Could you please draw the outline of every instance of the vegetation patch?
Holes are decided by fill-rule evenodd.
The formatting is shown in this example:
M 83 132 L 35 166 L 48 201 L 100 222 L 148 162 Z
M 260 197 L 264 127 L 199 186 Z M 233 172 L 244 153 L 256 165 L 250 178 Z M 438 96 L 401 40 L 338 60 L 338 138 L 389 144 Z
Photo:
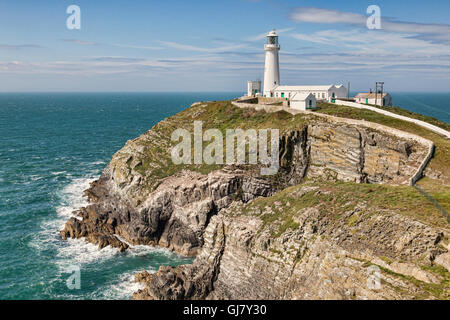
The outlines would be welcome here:
M 423 179 L 419 180 L 419 186 L 430 194 L 445 208 L 449 211 L 450 205 L 450 140 L 442 136 L 413 123 L 390 117 L 373 111 L 328 103 L 318 102 L 318 113 L 322 113 L 338 117 L 362 120 L 370 121 L 415 134 L 435 142 L 435 152 L 433 157 L 426 168 L 426 172 L 430 172 L 433 178 L 428 178 L 426 182 L 422 182 Z M 423 120 L 450 131 L 450 125 L 430 117 L 415 115 L 412 112 L 413 118 Z M 409 112 L 395 106 L 396 113 L 408 116 Z M 435 190 L 443 187 L 443 192 Z

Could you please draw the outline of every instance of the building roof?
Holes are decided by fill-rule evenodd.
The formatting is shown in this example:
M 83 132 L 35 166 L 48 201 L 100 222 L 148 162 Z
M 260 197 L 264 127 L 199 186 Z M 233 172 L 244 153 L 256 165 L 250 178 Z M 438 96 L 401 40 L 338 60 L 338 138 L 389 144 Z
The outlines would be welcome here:
M 378 93 L 377 95 L 374 93 L 366 92 L 368 93 L 359 93 L 354 97 L 357 98 L 362 98 L 375 99 L 376 97 L 379 98 L 383 98 L 390 94 L 384 92 L 382 96 L 381 93 Z
M 289 99 L 292 101 L 304 101 L 311 96 L 311 98 L 316 98 L 310 93 L 294 93 L 294 95 Z
M 294 86 L 290 86 L 285 85 L 281 86 L 278 86 L 273 89 L 275 91 L 326 91 L 330 89 L 334 86 L 334 87 L 339 88 L 343 86 L 343 85 L 336 86 L 334 85 L 310 85 Z

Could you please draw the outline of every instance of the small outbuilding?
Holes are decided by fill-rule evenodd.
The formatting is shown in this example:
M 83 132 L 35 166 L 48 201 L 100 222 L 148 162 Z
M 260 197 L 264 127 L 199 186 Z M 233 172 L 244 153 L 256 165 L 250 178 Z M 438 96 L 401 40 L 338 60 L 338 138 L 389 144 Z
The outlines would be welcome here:
M 316 99 L 314 95 L 310 93 L 293 93 L 290 98 L 289 103 L 289 104 L 292 109 L 303 110 L 315 110 L 316 108 Z
M 388 93 L 379 93 L 367 92 L 365 93 L 358 93 L 354 98 L 356 103 L 367 104 L 382 106 L 392 106 L 392 98 L 390 94 Z
M 261 81 L 259 80 L 255 80 L 257 81 L 248 81 L 248 87 L 247 96 L 251 97 L 256 95 L 261 94 Z

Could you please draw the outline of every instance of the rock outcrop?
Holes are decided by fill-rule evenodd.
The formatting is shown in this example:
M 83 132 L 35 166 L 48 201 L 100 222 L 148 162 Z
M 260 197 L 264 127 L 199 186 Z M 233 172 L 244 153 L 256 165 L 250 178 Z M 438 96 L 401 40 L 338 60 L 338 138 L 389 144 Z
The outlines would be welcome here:
M 296 128 L 284 130 L 280 138 L 280 170 L 276 176 L 260 176 L 256 165 L 223 166 L 202 174 L 202 168 L 194 167 L 173 169 L 164 155 L 170 154 L 170 129 L 175 127 L 169 118 L 136 139 L 127 142 L 126 146 L 115 155 L 100 177 L 85 193 L 92 204 L 77 211 L 61 232 L 62 239 L 83 237 L 101 248 L 110 245 L 124 251 L 131 244 L 160 245 L 184 255 L 197 256 L 193 264 L 175 267 L 162 267 L 155 275 L 144 272 L 137 276 L 137 280 L 146 283 L 146 288 L 134 294 L 136 299 L 237 299 L 380 298 L 410 297 L 424 289 L 388 277 L 382 278 L 396 288 L 379 293 L 364 289 L 367 263 L 371 262 L 394 273 L 401 273 L 432 284 L 443 280 L 419 268 L 418 259 L 424 259 L 430 263 L 442 259 L 447 251 L 441 248 L 441 239 L 446 238 L 446 230 L 432 228 L 415 220 L 397 216 L 395 212 L 379 210 L 355 227 L 347 222 L 365 211 L 364 206 L 347 212 L 340 219 L 336 219 L 336 213 L 317 205 L 304 207 L 294 212 L 285 203 L 256 209 L 251 206 L 259 199 L 271 199 L 286 187 L 299 185 L 305 178 L 360 183 L 380 183 L 406 186 L 427 154 L 427 147 L 415 141 L 354 125 L 340 125 L 315 119 Z M 300 185 L 294 198 L 300 199 L 311 192 L 322 194 L 328 192 L 315 186 L 304 187 Z M 201 116 L 203 105 L 198 105 L 190 112 Z M 381 257 L 390 257 L 395 263 L 390 266 Z
M 325 189 L 313 186 L 299 186 L 282 195 L 289 201 L 284 203 L 278 200 L 267 201 L 262 209 L 258 203 L 251 204 L 236 203 L 213 217 L 205 231 L 205 244 L 192 265 L 173 267 L 163 267 L 156 273 L 143 278 L 138 275 L 137 280 L 146 284 L 146 288 L 135 293 L 134 299 L 383 299 L 450 298 L 450 294 L 447 279 L 422 267 L 433 263 L 436 257 L 444 258 L 447 250 L 440 245 L 445 231 L 389 212 L 364 216 L 368 206 L 363 205 L 344 212 L 338 217 L 321 204 L 297 210 L 295 201 L 307 195 L 320 195 Z M 268 215 L 276 215 L 277 211 L 290 212 L 295 226 L 281 232 L 275 227 L 279 221 L 273 220 L 270 225 L 264 222 Z M 349 218 L 362 215 L 354 224 L 349 223 Z M 438 296 L 429 293 L 434 291 L 439 292 Z M 369 282 L 373 277 L 374 283 Z

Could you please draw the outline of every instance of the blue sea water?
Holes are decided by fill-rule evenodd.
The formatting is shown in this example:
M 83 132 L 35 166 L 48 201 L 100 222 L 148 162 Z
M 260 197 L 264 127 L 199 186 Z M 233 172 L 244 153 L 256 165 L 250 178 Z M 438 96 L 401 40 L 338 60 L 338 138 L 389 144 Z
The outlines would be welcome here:
M 391 94 L 393 100 L 393 105 L 401 107 L 410 111 L 433 117 L 440 120 L 445 122 L 450 123 L 450 93 L 416 93 L 395 92 Z
M 143 269 L 156 271 L 160 265 L 175 265 L 192 262 L 191 258 L 181 257 L 166 250 L 142 246 L 134 246 L 123 255 L 110 247 L 101 250 L 83 240 L 62 241 L 58 232 L 75 209 L 86 204 L 81 192 L 89 186 L 89 182 L 98 177 L 115 152 L 123 146 L 127 140 L 138 136 L 163 119 L 184 109 L 192 103 L 201 100 L 230 99 L 236 97 L 237 93 L 214 94 L 208 93 L 174 94 L 0 94 L 0 299 L 128 299 L 140 286 L 133 281 L 134 274 Z M 80 267 L 81 289 L 69 290 L 65 283 L 72 274 L 66 272 L 71 265 Z
M 393 105 L 414 112 L 433 117 L 444 122 L 450 123 L 450 93 L 440 93 L 399 92 L 389 92 L 393 100 Z M 350 95 L 353 96 L 357 94 L 357 92 L 351 92 Z
M 128 299 L 140 286 L 133 281 L 134 274 L 143 269 L 155 271 L 162 265 L 175 265 L 192 262 L 191 258 L 181 257 L 164 249 L 133 245 L 128 252 L 122 254 L 111 248 L 101 250 L 81 239 L 64 241 L 59 236 L 59 231 L 75 209 L 87 204 L 81 192 L 88 187 L 90 181 L 98 177 L 115 152 L 123 146 L 127 140 L 139 136 L 159 121 L 184 109 L 195 101 L 232 99 L 242 93 L 150 93 L 34 94 L 0 94 L 0 299 Z M 449 122 L 450 110 L 450 94 L 393 94 L 395 105 Z M 81 274 L 81 288 L 70 290 L 65 283 L 71 274 L 67 272 L 70 266 L 79 266 Z

